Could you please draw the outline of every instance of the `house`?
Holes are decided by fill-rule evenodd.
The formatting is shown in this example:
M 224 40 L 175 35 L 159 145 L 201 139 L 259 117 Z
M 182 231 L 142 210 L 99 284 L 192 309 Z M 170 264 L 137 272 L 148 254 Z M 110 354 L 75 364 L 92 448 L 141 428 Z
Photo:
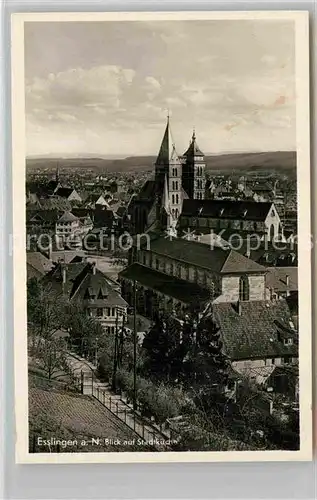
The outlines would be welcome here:
M 73 245 L 76 247 L 81 247 L 81 237 L 82 235 L 81 230 L 80 219 L 68 211 L 63 214 L 56 222 L 55 227 L 55 233 L 56 241 L 66 246 Z
M 253 184 L 251 188 L 253 192 L 253 197 L 254 201 L 259 202 L 267 202 L 272 201 L 273 197 L 273 188 L 267 182 L 263 181 L 258 181 Z
M 52 263 L 49 258 L 42 253 L 37 251 L 31 251 L 26 253 L 27 271 L 27 279 L 34 277 L 38 279 L 43 277 L 46 273 L 50 271 L 52 267 Z
M 55 233 L 55 224 L 62 214 L 61 210 L 55 209 L 53 210 L 33 209 L 26 208 L 26 224 L 27 234 L 32 235 L 47 233 Z
M 54 195 L 60 197 L 69 201 L 70 202 L 77 202 L 81 203 L 82 201 L 81 197 L 78 192 L 74 189 L 70 187 L 57 187 L 59 188 L 55 190 Z
M 250 234 L 255 234 L 270 241 L 279 238 L 282 232 L 282 227 L 280 218 L 273 203 L 261 203 L 246 201 L 214 200 L 199 200 L 185 199 L 183 202 L 183 208 L 179 220 L 178 227 L 180 232 L 188 229 L 203 232 L 212 232 L 220 233 L 225 240 L 224 233 L 243 235 Z
M 298 333 L 293 322 L 288 304 L 284 298 L 279 300 L 242 301 L 237 303 L 222 302 L 213 304 L 212 312 L 213 318 L 219 330 L 223 344 L 223 351 L 230 359 L 234 370 L 258 383 L 262 383 L 272 372 L 274 367 L 297 363 L 298 357 Z
M 273 298 L 288 297 L 292 294 L 298 294 L 298 267 L 271 267 L 267 268 L 266 281 L 266 286 L 269 291 L 271 297 Z
M 88 208 L 94 209 L 98 207 L 104 207 L 109 208 L 109 205 L 104 196 L 99 194 L 92 194 L 88 196 L 85 201 L 85 207 Z
M 120 296 L 120 288 L 117 283 L 112 280 L 96 268 L 95 264 L 82 261 L 66 264 L 63 262 L 58 262 L 50 272 L 43 278 L 43 284 L 48 283 L 57 291 L 64 295 L 66 300 L 73 302 L 79 302 L 85 312 L 91 317 L 98 319 L 106 332 L 114 332 L 116 328 L 120 328 L 126 323 L 128 303 Z

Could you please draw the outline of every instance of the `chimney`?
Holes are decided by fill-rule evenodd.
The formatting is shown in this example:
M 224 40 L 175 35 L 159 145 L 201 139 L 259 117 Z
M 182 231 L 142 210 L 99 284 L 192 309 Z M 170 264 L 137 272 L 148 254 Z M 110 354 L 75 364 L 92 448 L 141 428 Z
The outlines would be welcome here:
M 67 272 L 66 267 L 64 264 L 62 267 L 62 280 L 63 284 L 66 284 Z
M 94 276 L 96 273 L 96 262 L 92 262 L 92 272 Z

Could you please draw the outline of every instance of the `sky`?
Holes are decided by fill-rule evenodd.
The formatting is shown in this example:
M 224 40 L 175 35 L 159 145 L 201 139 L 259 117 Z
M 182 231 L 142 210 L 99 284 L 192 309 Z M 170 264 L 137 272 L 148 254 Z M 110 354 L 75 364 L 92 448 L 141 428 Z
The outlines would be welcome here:
M 295 150 L 295 111 L 294 26 L 292 21 L 270 20 L 207 20 L 203 21 L 167 21 L 47 22 L 25 22 L 25 80 L 27 155 L 65 154 L 72 155 L 90 154 L 103 156 L 154 155 L 158 153 L 169 111 L 172 134 L 179 155 L 187 148 L 194 126 L 199 147 L 206 153 L 213 154 L 244 151 Z

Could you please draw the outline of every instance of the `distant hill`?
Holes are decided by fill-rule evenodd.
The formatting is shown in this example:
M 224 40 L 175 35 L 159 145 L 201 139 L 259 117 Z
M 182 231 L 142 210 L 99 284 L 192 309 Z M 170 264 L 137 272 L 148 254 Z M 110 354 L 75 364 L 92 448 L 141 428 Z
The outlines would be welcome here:
M 250 153 L 242 153 L 215 155 L 209 155 L 205 157 L 207 170 L 217 173 L 252 171 L 270 171 L 285 172 L 296 171 L 296 152 L 290 151 L 280 151 L 276 152 Z M 41 158 L 35 157 L 26 159 L 27 172 L 32 172 L 32 170 L 41 168 L 46 169 L 52 169 L 58 167 L 61 169 L 91 169 L 96 171 L 96 173 L 107 172 L 144 171 L 153 169 L 156 156 L 132 156 L 121 159 L 103 158 L 59 158 L 45 157 Z

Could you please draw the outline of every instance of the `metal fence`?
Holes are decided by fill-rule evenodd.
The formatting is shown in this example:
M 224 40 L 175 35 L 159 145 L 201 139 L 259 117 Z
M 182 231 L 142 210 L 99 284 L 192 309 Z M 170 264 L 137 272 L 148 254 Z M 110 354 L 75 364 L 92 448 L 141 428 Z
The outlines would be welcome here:
M 92 370 L 90 374 L 85 373 L 81 370 L 80 372 L 74 372 L 73 377 L 78 379 L 78 386 L 82 394 L 92 396 L 96 399 L 109 411 L 123 423 L 132 431 L 137 434 L 142 441 L 140 444 L 154 448 L 159 451 L 166 451 L 170 450 L 172 446 L 169 429 L 161 427 L 159 429 L 154 423 L 149 421 L 137 412 L 126 402 L 118 395 L 113 394 L 107 384 L 101 383 L 94 374 Z

